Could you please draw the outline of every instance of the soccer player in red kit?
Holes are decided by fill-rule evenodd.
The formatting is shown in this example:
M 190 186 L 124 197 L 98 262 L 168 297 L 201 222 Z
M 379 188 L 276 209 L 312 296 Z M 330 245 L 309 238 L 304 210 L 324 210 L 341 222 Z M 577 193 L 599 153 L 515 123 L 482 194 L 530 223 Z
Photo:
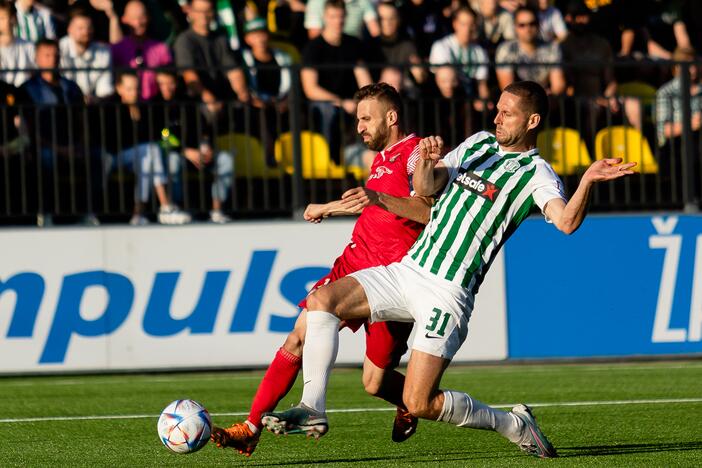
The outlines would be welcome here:
M 350 243 L 336 260 L 330 272 L 315 285 L 316 289 L 358 270 L 399 261 L 413 244 L 429 219 L 431 200 L 411 195 L 411 177 L 419 156 L 419 136 L 405 135 L 400 127 L 401 101 L 395 89 L 383 82 L 362 87 L 356 94 L 358 126 L 357 130 L 369 148 L 378 152 L 374 159 L 366 186 L 352 189 L 343 194 L 341 199 L 324 204 L 309 204 L 303 216 L 309 222 L 319 222 L 326 217 L 361 213 L 354 227 Z M 367 392 L 398 406 L 391 438 L 397 442 L 404 441 L 416 431 L 417 419 L 409 414 L 402 400 L 404 375 L 395 370 L 400 358 L 407 350 L 407 341 L 413 325 L 405 323 L 356 321 L 343 324 L 356 331 L 364 324 L 366 335 L 366 356 L 363 368 L 363 383 Z M 299 303 L 302 310 L 293 329 L 271 363 L 257 391 L 247 420 L 225 428 L 213 427 L 212 439 L 219 447 L 231 447 L 249 457 L 259 442 L 262 414 L 273 410 L 277 404 L 290 390 L 300 369 L 307 322 L 306 301 Z

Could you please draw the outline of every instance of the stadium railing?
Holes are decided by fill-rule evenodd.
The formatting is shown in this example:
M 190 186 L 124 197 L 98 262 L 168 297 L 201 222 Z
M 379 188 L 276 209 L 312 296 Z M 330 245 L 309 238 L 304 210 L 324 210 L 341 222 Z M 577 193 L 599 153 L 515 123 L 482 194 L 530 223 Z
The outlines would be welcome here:
M 198 169 L 182 157 L 184 146 L 198 147 L 207 134 L 214 151 L 230 151 L 235 165 L 224 210 L 235 219 L 299 216 L 308 202 L 323 202 L 338 197 L 348 188 L 365 183 L 370 157 L 357 135 L 354 116 L 339 112 L 332 116 L 332 125 L 324 127 L 319 108 L 305 99 L 299 76 L 300 65 L 293 65 L 286 109 L 271 107 L 270 115 L 234 100 L 222 102 L 221 117 L 209 125 L 199 116 L 203 104 L 190 100 L 143 103 L 146 123 L 135 129 L 122 129 L 115 102 L 68 106 L 35 106 L 24 101 L 0 107 L 0 182 L 0 224 L 33 224 L 49 216 L 60 222 L 79 222 L 94 215 L 102 222 L 125 222 L 132 214 L 136 177 L 125 163 L 123 151 L 144 140 L 144 131 L 160 149 L 169 197 L 197 218 L 206 219 L 211 205 L 211 186 L 222 175 L 206 168 Z M 657 86 L 670 79 L 671 62 L 612 63 L 617 75 L 634 77 L 635 84 L 623 84 L 617 99 L 621 112 L 600 104 L 602 98 L 573 95 L 551 96 L 551 114 L 539 139 L 542 155 L 551 161 L 563 179 L 566 192 L 573 193 L 588 161 L 617 155 L 639 163 L 639 174 L 620 183 L 599 186 L 594 189 L 592 211 L 699 210 L 700 204 L 702 138 L 693 120 L 693 110 L 702 108 L 691 94 L 689 70 L 695 63 L 680 63 L 681 96 L 671 96 L 666 103 L 655 101 L 653 86 L 639 83 L 653 76 Z M 420 85 L 410 81 L 409 65 L 398 68 L 408 86 L 402 89 L 405 128 L 419 135 L 441 134 L 450 149 L 475 131 L 494 128 L 494 100 L 484 102 L 480 112 L 458 87 L 453 98 L 442 97 L 431 83 Z M 681 126 L 680 136 L 658 144 L 657 106 L 665 104 L 676 110 Z M 152 193 L 146 210 L 153 215 L 159 209 Z M 548 64 L 565 68 L 583 69 L 589 64 Z M 491 65 L 490 82 L 494 97 L 499 95 Z M 381 76 L 382 66 L 369 66 L 375 80 Z M 623 108 L 627 106 L 637 109 L 635 122 Z M 351 73 L 351 67 L 334 67 L 335 73 Z

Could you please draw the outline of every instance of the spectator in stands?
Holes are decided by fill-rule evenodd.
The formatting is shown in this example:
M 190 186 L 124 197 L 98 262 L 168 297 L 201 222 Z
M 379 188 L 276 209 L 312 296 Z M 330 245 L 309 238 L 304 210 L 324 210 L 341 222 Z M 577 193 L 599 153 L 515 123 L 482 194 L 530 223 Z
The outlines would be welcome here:
M 479 111 L 483 110 L 490 97 L 487 81 L 489 57 L 483 48 L 475 42 L 477 22 L 476 13 L 469 7 L 465 6 L 454 11 L 452 24 L 454 32 L 433 44 L 429 60 L 432 65 L 444 65 L 449 64 L 460 65 L 457 69 L 459 81 L 463 87 L 465 96 L 474 100 L 473 104 L 475 109 Z
M 487 50 L 490 57 L 494 57 L 495 52 L 497 47 L 501 42 L 515 39 L 514 24 L 512 14 L 501 8 L 498 3 L 498 0 L 478 0 L 480 18 L 479 33 L 479 39 L 481 43 Z
M 56 33 L 53 19 L 50 10 L 44 6 L 36 3 L 35 0 L 17 0 L 15 3 L 17 14 L 16 36 L 20 38 L 34 43 L 43 38 L 56 39 Z
M 253 106 L 251 133 L 261 138 L 266 152 L 267 164 L 275 167 L 274 150 L 275 140 L 279 134 L 287 129 L 288 95 L 291 83 L 291 71 L 292 59 L 287 53 L 279 49 L 271 48 L 269 44 L 269 35 L 266 23 L 261 17 L 250 19 L 244 26 L 244 39 L 248 47 L 242 50 L 242 56 L 246 66 L 249 88 L 252 95 L 251 101 Z
M 72 10 L 68 26 L 68 35 L 59 41 L 61 57 L 61 68 L 66 69 L 65 74 L 67 78 L 76 82 L 80 87 L 87 103 L 95 102 L 99 98 L 106 97 L 113 93 L 112 72 L 112 60 L 109 46 L 93 40 L 93 27 L 91 19 L 84 10 Z M 79 71 L 74 69 L 89 69 Z
M 408 38 L 401 27 L 401 20 L 398 8 L 392 0 L 386 0 L 377 5 L 380 24 L 380 45 L 385 63 L 392 66 L 382 70 L 386 74 L 379 80 L 384 82 L 397 81 L 396 89 L 412 97 L 417 97 L 419 90 L 418 86 L 425 82 L 427 74 L 426 70 L 423 66 L 407 67 L 408 63 L 420 65 L 422 61 L 413 42 Z M 400 72 L 394 75 L 387 69 L 392 68 Z M 391 74 L 397 78 L 390 78 Z
M 552 5 L 553 0 L 532 0 L 531 3 L 535 3 L 534 7 L 538 12 L 540 38 L 546 43 L 553 41 L 562 42 L 568 36 L 568 30 L 562 14 L 559 9 Z
M 77 10 L 81 11 L 91 19 L 91 23 L 94 29 L 94 39 L 99 42 L 114 44 L 122 40 L 123 36 L 119 16 L 116 12 L 113 0 L 68 0 L 69 8 L 68 16 L 70 21 L 72 11 Z M 123 4 L 123 0 L 119 0 Z
M 565 16 L 570 32 L 561 45 L 563 60 L 566 65 L 567 94 L 575 98 L 567 100 L 569 105 L 559 124 L 572 127 L 578 126 L 582 136 L 588 144 L 593 142 L 597 130 L 606 124 L 606 114 L 608 108 L 610 113 L 616 115 L 620 113 L 620 104 L 616 97 L 617 91 L 617 84 L 611 64 L 614 58 L 614 54 L 608 41 L 593 32 L 590 25 L 591 13 L 582 0 L 571 0 L 565 10 Z
M 142 0 L 129 0 L 126 5 L 122 17 L 122 23 L 129 29 L 129 35 L 119 42 L 112 45 L 112 56 L 114 68 L 134 68 L 139 70 L 140 86 L 140 95 L 143 100 L 148 100 L 158 93 L 158 88 L 154 69 L 168 65 L 172 63 L 172 58 L 170 50 L 166 44 L 152 39 L 147 36 L 149 19 L 146 7 Z
M 74 111 L 83 103 L 83 95 L 79 87 L 75 82 L 60 75 L 57 70 L 59 63 L 59 47 L 55 40 L 42 39 L 37 42 L 36 57 L 36 67 L 40 69 L 22 85 L 21 90 L 35 106 L 38 119 L 31 113 L 24 117 L 30 128 L 30 136 L 40 148 L 43 167 L 52 170 L 55 156 L 60 160 L 66 159 L 74 153 L 75 148 L 71 148 L 69 144 L 72 139 L 77 145 L 83 132 L 77 131 L 76 118 L 79 112 L 74 112 L 73 119 L 69 119 L 68 107 L 73 107 Z
M 68 162 L 83 161 L 86 156 L 83 144 L 81 126 L 84 99 L 80 89 L 75 82 L 60 76 L 57 70 L 59 63 L 59 48 L 56 41 L 48 39 L 40 39 L 36 46 L 36 65 L 39 70 L 21 86 L 20 90 L 34 106 L 25 108 L 22 113 L 28 128 L 29 135 L 36 148 L 32 153 L 41 155 L 38 163 L 45 174 L 42 179 L 44 186 L 43 192 L 47 197 L 54 193 L 51 187 L 55 180 L 54 171 L 64 171 Z M 51 224 L 51 214 L 39 213 L 37 223 L 42 226 Z M 44 208 L 50 205 L 48 198 L 43 203 Z
M 452 32 L 450 21 L 442 14 L 439 0 L 409 0 L 402 3 L 400 7 L 401 15 L 409 33 L 410 37 L 414 42 L 421 58 L 428 58 L 432 44 L 446 35 Z
M 680 138 L 682 134 L 684 122 L 682 120 L 682 94 L 681 65 L 676 65 L 673 72 L 674 78 L 660 87 L 656 95 L 656 118 L 658 143 L 662 148 L 667 142 L 670 148 L 680 148 Z M 699 132 L 702 122 L 702 87 L 699 81 L 699 71 L 697 65 L 693 63 L 689 65 L 690 81 L 691 86 L 689 91 L 692 98 L 690 102 L 692 117 L 690 124 L 693 132 Z M 673 60 L 677 62 L 691 62 L 697 60 L 695 50 L 690 48 L 679 48 L 674 51 Z
M 27 145 L 27 138 L 20 135 L 21 120 L 19 114 L 19 107 L 26 104 L 26 98 L 22 92 L 13 85 L 0 80 L 0 160 L 19 153 Z
M 0 79 L 15 86 L 20 86 L 29 76 L 28 69 L 34 68 L 34 44 L 25 40 L 20 38 L 16 38 L 13 31 L 16 24 L 16 12 L 13 0 L 0 0 L 0 71 Z
M 103 100 L 106 133 L 99 138 L 101 147 L 110 155 L 105 164 L 108 173 L 115 164 L 125 165 L 135 172 L 135 196 L 133 216 L 130 220 L 130 225 L 146 225 L 149 221 L 143 214 L 143 206 L 149 200 L 150 186 L 153 183 L 157 199 L 160 206 L 158 219 L 161 224 L 184 224 L 191 221 L 190 215 L 182 211 L 170 201 L 166 190 L 167 176 L 165 172 L 161 150 L 158 144 L 163 126 L 162 114 L 144 105 L 139 104 L 138 87 L 138 78 L 135 71 L 125 71 L 117 75 L 115 94 Z
M 212 0 L 188 0 L 186 9 L 190 24 L 190 28 L 179 35 L 174 44 L 175 61 L 178 68 L 186 68 L 181 72 L 190 93 L 194 96 L 201 97 L 203 101 L 210 102 L 214 100 L 228 100 L 236 97 L 239 101 L 248 103 L 250 99 L 244 73 L 231 50 L 226 36 L 210 30 L 210 24 L 213 20 L 215 14 Z
M 562 69 L 557 66 L 538 66 L 537 64 L 543 63 L 547 64 L 560 63 L 562 58 L 558 43 L 541 41 L 538 36 L 538 23 L 536 11 L 526 7 L 519 7 L 514 14 L 517 40 L 505 42 L 498 47 L 496 54 L 496 73 L 500 89 L 504 89 L 508 85 L 517 80 L 530 80 L 539 83 L 552 95 L 562 94 L 565 90 L 565 79 Z M 513 65 L 522 63 L 529 65 L 527 66 Z
M 320 35 L 308 43 L 303 53 L 303 61 L 304 67 L 301 71 L 301 80 L 304 93 L 310 101 L 310 107 L 315 123 L 314 129 L 319 129 L 328 141 L 332 159 L 338 163 L 341 157 L 340 153 L 341 147 L 340 120 L 345 119 L 345 128 L 353 130 L 356 108 L 353 96 L 356 90 L 372 82 L 370 74 L 364 64 L 364 54 L 361 43 L 358 39 L 343 33 L 345 17 L 345 6 L 343 0 L 327 0 L 324 9 L 324 26 Z M 330 65 L 346 68 L 333 69 Z
M 619 8 L 621 36 L 621 48 L 619 52 L 619 56 L 638 58 L 646 57 L 669 60 L 672 56 L 672 52 L 676 47 L 689 48 L 691 43 L 685 24 L 682 17 L 681 2 L 672 2 L 652 1 L 642 2 L 634 0 L 619 0 L 616 4 Z
M 167 152 L 174 199 L 179 200 L 182 193 L 181 187 L 184 174 L 183 159 L 187 160 L 191 166 L 200 171 L 206 170 L 212 174 L 213 180 L 211 189 L 212 207 L 209 220 L 214 223 L 223 224 L 232 221 L 222 210 L 222 204 L 229 198 L 234 167 L 234 159 L 232 150 L 225 148 L 218 148 L 216 140 L 218 136 L 225 135 L 233 130 L 233 122 L 229 122 L 227 110 L 221 101 L 214 101 L 203 103 L 192 101 L 179 92 L 177 77 L 173 72 L 163 70 L 158 73 L 157 78 L 160 91 L 157 101 L 162 105 L 166 119 L 162 135 L 162 145 Z
M 363 30 L 364 24 L 371 37 L 378 37 L 380 34 L 380 28 L 374 5 L 371 0 L 342 0 L 345 5 L 345 19 L 343 33 L 361 39 L 363 34 Z M 309 38 L 313 39 L 319 36 L 322 32 L 324 24 L 325 8 L 326 0 L 308 0 L 306 5 L 304 26 L 307 29 Z

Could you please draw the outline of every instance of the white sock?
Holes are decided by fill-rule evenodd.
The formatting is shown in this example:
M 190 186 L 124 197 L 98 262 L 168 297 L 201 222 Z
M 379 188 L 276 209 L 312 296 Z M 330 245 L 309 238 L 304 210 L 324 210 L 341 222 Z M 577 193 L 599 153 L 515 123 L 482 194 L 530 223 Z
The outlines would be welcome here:
M 461 427 L 468 427 L 482 429 L 490 429 L 496 431 L 511 441 L 516 443 L 520 440 L 523 430 L 523 422 L 512 413 L 492 408 L 464 393 L 445 389 L 443 410 L 437 419 Z
M 338 346 L 338 329 L 340 321 L 335 315 L 322 311 L 308 311 L 306 318 L 307 324 L 302 362 L 304 386 L 301 402 L 307 406 L 321 413 L 326 412 L 326 391 L 329 377 L 337 356 Z

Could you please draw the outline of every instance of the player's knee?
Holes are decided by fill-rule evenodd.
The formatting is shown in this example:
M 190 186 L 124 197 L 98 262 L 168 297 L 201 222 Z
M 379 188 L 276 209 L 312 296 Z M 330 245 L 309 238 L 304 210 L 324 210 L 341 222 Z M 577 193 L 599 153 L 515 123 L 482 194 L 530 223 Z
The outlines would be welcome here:
M 408 411 L 414 416 L 420 418 L 427 418 L 430 412 L 429 409 L 429 401 L 425 398 L 423 398 L 418 395 L 406 392 L 403 395 L 403 401 Z
M 382 385 L 382 379 L 377 378 L 376 376 L 371 373 L 363 373 L 363 382 L 364 388 L 367 393 L 372 396 L 377 396 L 380 394 Z
M 297 356 L 301 356 L 304 344 L 304 335 L 296 327 L 287 337 L 283 347 L 287 351 Z
M 307 310 L 325 311 L 332 312 L 334 306 L 331 295 L 328 291 L 329 288 L 325 287 L 317 290 L 311 293 L 306 299 L 307 303 Z

